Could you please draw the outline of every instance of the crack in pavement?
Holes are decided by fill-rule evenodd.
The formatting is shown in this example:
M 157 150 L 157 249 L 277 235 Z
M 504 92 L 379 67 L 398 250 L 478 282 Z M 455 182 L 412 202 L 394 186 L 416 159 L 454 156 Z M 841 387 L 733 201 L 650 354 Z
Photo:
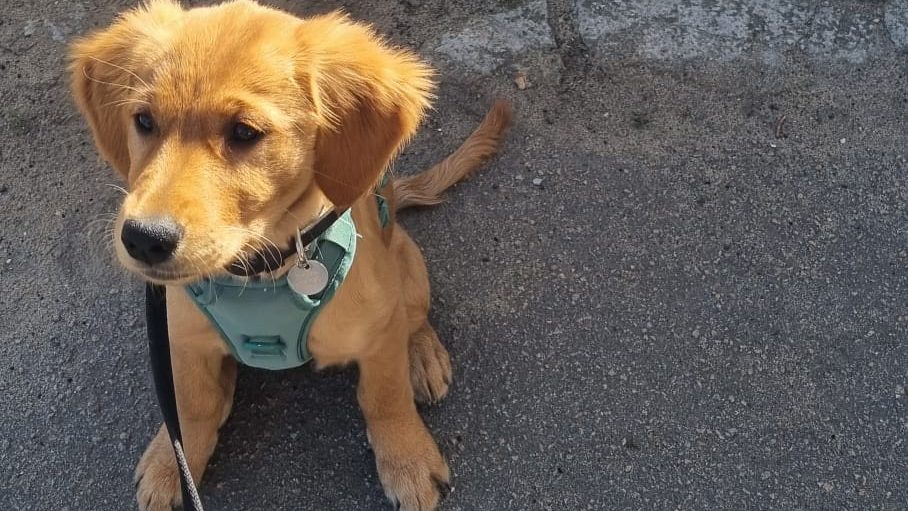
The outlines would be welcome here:
M 812 25 L 816 19 L 819 13 L 821 6 L 821 1 L 815 1 L 811 12 L 807 19 L 804 23 L 804 33 L 799 37 L 795 41 L 795 46 L 800 47 L 804 41 L 813 35 L 809 30 Z
M 590 66 L 589 50 L 580 33 L 577 8 L 576 3 L 571 0 L 546 0 L 548 22 L 556 47 L 556 51 L 560 54 L 564 68 L 560 81 L 561 85 L 568 88 L 580 81 L 586 74 Z

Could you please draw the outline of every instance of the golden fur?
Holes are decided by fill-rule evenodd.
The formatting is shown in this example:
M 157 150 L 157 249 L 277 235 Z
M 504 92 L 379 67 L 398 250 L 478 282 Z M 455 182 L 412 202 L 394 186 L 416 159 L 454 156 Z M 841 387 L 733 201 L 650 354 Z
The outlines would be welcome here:
M 117 255 L 124 266 L 148 280 L 167 285 L 169 322 L 178 405 L 193 479 L 200 481 L 232 404 L 237 367 L 219 336 L 180 288 L 185 283 L 221 273 L 231 261 L 241 260 L 274 244 L 285 247 L 295 230 L 327 207 L 351 207 L 361 239 L 347 280 L 313 325 L 308 345 L 319 367 L 356 362 L 360 370 L 358 396 L 382 484 L 389 498 L 405 510 L 433 510 L 450 476 L 445 462 L 418 413 L 413 400 L 434 401 L 445 396 L 452 375 L 448 355 L 428 321 L 429 285 L 424 261 L 416 244 L 396 222 L 382 229 L 371 192 L 397 152 L 418 127 L 431 98 L 433 72 L 412 53 L 389 46 L 369 28 L 336 13 L 304 20 L 245 0 L 186 10 L 169 0 L 156 0 L 126 13 L 110 26 L 78 41 L 72 47 L 72 88 L 76 103 L 90 125 L 99 152 L 129 184 L 115 227 L 118 231 L 126 219 L 166 216 L 178 222 L 185 232 L 171 260 L 153 267 L 136 260 L 117 242 Z M 381 192 L 399 207 L 436 204 L 444 190 L 469 175 L 495 152 L 510 119 L 510 107 L 498 101 L 482 124 L 454 154 L 424 174 L 393 180 Z M 160 511 L 180 502 L 178 476 L 166 431 L 162 426 L 136 468 L 137 498 L 141 510 Z M 264 133 L 253 145 L 236 147 L 224 135 L 239 121 Z M 138 113 L 154 118 L 154 131 L 141 134 L 134 125 Z

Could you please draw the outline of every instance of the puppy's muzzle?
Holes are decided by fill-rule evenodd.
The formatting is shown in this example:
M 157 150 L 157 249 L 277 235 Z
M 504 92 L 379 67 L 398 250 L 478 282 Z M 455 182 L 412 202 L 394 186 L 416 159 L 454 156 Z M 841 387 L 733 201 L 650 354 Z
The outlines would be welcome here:
M 176 250 L 183 235 L 183 228 L 169 217 L 158 217 L 156 218 L 134 219 L 127 219 L 123 224 L 121 232 L 121 240 L 128 254 L 133 258 L 150 266 L 162 263 L 170 259 Z

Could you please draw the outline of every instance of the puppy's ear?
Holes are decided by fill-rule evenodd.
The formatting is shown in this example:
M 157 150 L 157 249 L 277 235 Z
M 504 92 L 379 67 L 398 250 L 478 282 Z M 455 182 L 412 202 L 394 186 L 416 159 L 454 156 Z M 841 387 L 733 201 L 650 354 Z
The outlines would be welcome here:
M 315 182 L 336 207 L 347 207 L 371 189 L 404 143 L 415 133 L 432 96 L 432 70 L 411 53 L 390 47 L 366 26 L 351 22 L 343 15 L 337 13 L 304 21 L 299 31 L 300 45 L 299 63 L 301 80 L 309 86 L 318 129 L 315 145 Z
M 71 46 L 69 67 L 71 78 L 71 89 L 77 106 L 88 122 L 100 154 L 118 172 L 125 178 L 129 173 L 130 162 L 127 144 L 128 114 L 135 106 L 137 93 L 147 86 L 138 73 L 151 66 L 155 55 L 159 54 L 162 41 L 172 24 L 183 11 L 180 7 L 169 0 L 152 0 L 145 5 L 123 14 L 109 27 L 80 39 Z

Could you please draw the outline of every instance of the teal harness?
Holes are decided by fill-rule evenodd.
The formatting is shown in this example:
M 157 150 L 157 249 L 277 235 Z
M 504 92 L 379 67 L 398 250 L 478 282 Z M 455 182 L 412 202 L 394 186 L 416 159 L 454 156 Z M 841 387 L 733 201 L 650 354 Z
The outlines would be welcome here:
M 253 367 L 272 370 L 290 369 L 303 365 L 312 359 L 308 349 L 309 331 L 317 316 L 334 295 L 343 282 L 352 265 L 356 249 L 357 232 L 349 209 L 307 248 L 307 258 L 319 261 L 328 269 L 329 278 L 326 288 L 314 295 L 299 295 L 289 287 L 286 275 L 276 279 L 254 280 L 229 276 L 207 279 L 185 286 L 187 293 L 218 331 L 237 361 Z M 377 194 L 380 219 L 384 227 L 390 220 L 389 205 L 383 197 Z

